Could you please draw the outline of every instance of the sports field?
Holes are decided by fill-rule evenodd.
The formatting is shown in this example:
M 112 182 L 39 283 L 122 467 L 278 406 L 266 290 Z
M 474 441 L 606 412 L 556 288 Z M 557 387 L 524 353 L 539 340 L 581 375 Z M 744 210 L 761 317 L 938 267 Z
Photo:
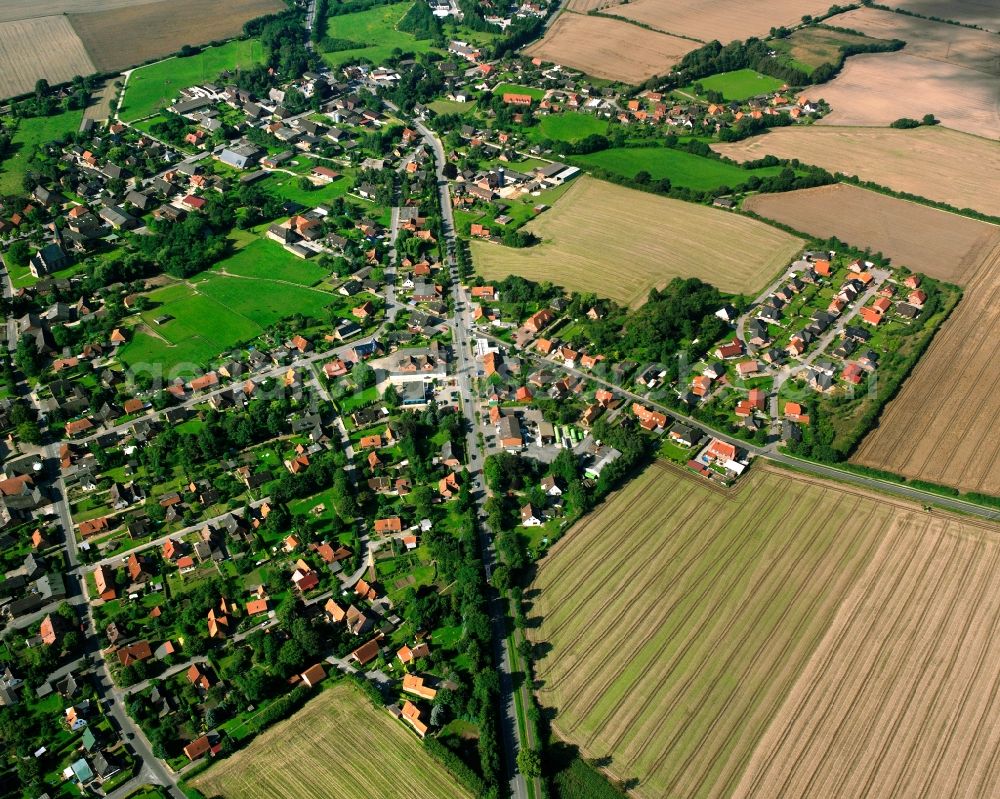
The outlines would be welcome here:
M 83 117 L 83 111 L 76 110 L 45 117 L 24 118 L 16 121 L 17 127 L 12 139 L 12 154 L 0 161 L 0 195 L 23 194 L 22 179 L 27 170 L 28 163 L 37 145 L 61 138 L 78 130 Z M 14 120 L 5 119 L 5 125 L 13 124 Z
M 765 177 L 779 174 L 784 168 L 780 166 L 745 169 L 726 162 L 693 154 L 682 150 L 663 147 L 643 147 L 639 148 L 613 148 L 579 156 L 578 160 L 588 165 L 600 167 L 609 171 L 631 178 L 641 171 L 647 171 L 653 180 L 668 178 L 672 185 L 707 191 L 722 186 L 738 187 L 743 184 L 752 176 Z
M 415 734 L 385 711 L 376 711 L 355 687 L 342 682 L 322 692 L 291 717 L 264 732 L 242 750 L 214 765 L 191 781 L 204 796 L 225 799 L 358 799 L 363 796 L 384 799 L 410 799 L 414 797 L 434 797 L 438 799 L 465 799 L 471 795 L 458 784 L 442 765 L 424 751 Z
M 554 731 L 633 786 L 636 797 L 770 797 L 889 796 L 895 778 L 914 788 L 935 786 L 930 795 L 987 796 L 975 787 L 986 765 L 998 763 L 1000 736 L 979 721 L 1000 687 L 1000 651 L 996 630 L 1000 618 L 1000 528 L 921 511 L 919 507 L 762 466 L 732 493 L 717 490 L 693 475 L 658 462 L 567 533 L 543 561 L 530 591 L 529 638 L 552 646 L 537 664 L 540 703 L 555 710 Z M 868 778 L 884 790 L 865 792 Z
M 542 139 L 546 138 L 557 141 L 574 142 L 595 134 L 603 135 L 608 132 L 608 121 L 586 114 L 571 112 L 565 112 L 541 117 L 537 127 L 529 129 L 528 134 L 532 139 Z
M 750 69 L 743 69 L 734 71 L 720 73 L 703 78 L 698 81 L 704 91 L 715 91 L 721 93 L 725 100 L 732 101 L 742 100 L 775 91 L 783 86 L 784 82 L 775 78 L 762 74 Z M 693 94 L 693 87 L 688 86 L 683 90 Z
M 803 244 L 799 239 L 762 223 L 723 211 L 652 195 L 583 176 L 576 179 L 556 205 L 526 226 L 543 240 L 539 245 L 520 250 L 484 242 L 472 242 L 473 260 L 477 271 L 486 279 L 500 279 L 512 273 L 537 281 L 550 281 L 568 289 L 595 293 L 636 308 L 644 302 L 651 287 L 662 287 L 674 277 L 698 277 L 728 292 L 756 292 L 786 264 Z
M 258 40 L 237 40 L 215 47 L 209 47 L 194 55 L 182 58 L 176 57 L 147 66 L 138 68 L 130 74 L 121 111 L 121 119 L 134 120 L 152 114 L 179 98 L 180 89 L 202 82 L 215 80 L 222 71 L 251 66 L 262 62 L 263 56 L 262 48 Z
M 823 167 L 829 171 L 852 175 L 890 188 L 952 205 L 958 208 L 970 208 L 1000 217 L 1000 147 L 994 142 L 939 126 L 925 127 L 909 130 L 882 128 L 818 126 L 812 125 L 773 129 L 765 134 L 732 144 L 714 143 L 713 149 L 738 161 L 759 159 L 769 154 Z
M 256 277 L 234 277 L 207 272 L 189 281 L 160 288 L 148 293 L 154 307 L 139 314 L 141 321 L 133 330 L 133 338 L 122 348 L 121 359 L 132 368 L 145 363 L 158 366 L 166 372 L 179 368 L 202 366 L 234 345 L 254 339 L 278 320 L 298 313 L 320 319 L 327 318 L 326 308 L 333 299 L 327 292 Z M 159 326 L 154 319 L 165 314 L 174 318 Z M 251 272 L 254 267 L 247 261 L 244 266 Z

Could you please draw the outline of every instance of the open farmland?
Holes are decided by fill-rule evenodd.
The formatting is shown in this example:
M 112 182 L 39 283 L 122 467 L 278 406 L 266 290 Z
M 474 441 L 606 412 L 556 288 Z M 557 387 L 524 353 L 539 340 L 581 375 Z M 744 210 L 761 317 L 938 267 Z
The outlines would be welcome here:
M 937 17 L 974 25 L 996 32 L 1000 31 L 1000 20 L 997 15 L 996 6 L 989 0 L 890 0 L 886 5 L 931 17 Z
M 745 200 L 744 208 L 820 238 L 835 236 L 845 243 L 862 248 L 868 246 L 891 258 L 894 263 L 949 282 L 964 284 L 979 264 L 984 252 L 998 231 L 997 226 L 845 184 L 836 184 L 778 194 L 756 195 Z
M 980 724 L 1000 686 L 1000 642 L 995 633 L 1000 614 L 1000 530 L 816 479 L 761 466 L 734 492 L 721 492 L 672 467 L 656 463 L 570 531 L 542 562 L 528 597 L 540 626 L 528 630 L 532 641 L 552 644 L 537 666 L 542 705 L 555 709 L 554 732 L 605 763 L 610 774 L 632 783 L 637 797 L 769 797 L 889 796 L 894 780 L 905 781 L 914 797 L 922 783 L 938 787 L 929 796 L 974 796 L 985 764 L 997 764 L 1000 747 L 995 726 Z M 852 791 L 838 791 L 839 780 L 851 785 Z M 867 778 L 881 790 L 863 790 Z M 941 767 L 946 750 L 953 765 Z
M 327 689 L 291 717 L 267 730 L 242 750 L 215 765 L 191 781 L 203 795 L 228 799 L 299 799 L 306 796 L 327 799 L 356 799 L 360 796 L 399 799 L 434 796 L 443 799 L 463 799 L 470 796 L 433 757 L 424 751 L 415 734 L 384 711 L 376 711 L 355 687 L 343 682 Z
M 4 0 L 0 5 L 0 22 L 31 18 L 43 16 L 102 11 L 125 8 L 130 6 L 159 2 L 163 0 Z
M 359 46 L 329 51 L 322 51 L 322 56 L 327 63 L 335 67 L 347 61 L 363 58 L 377 64 L 390 57 L 396 47 L 408 52 L 428 52 L 433 48 L 430 39 L 418 39 L 409 32 L 398 30 L 398 24 L 414 4 L 409 0 L 382 6 L 375 6 L 366 10 L 327 17 L 326 40 L 337 40 L 355 43 Z
M 244 22 L 248 20 L 287 8 L 280 0 L 161 0 L 155 3 L 132 4 L 127 7 L 88 13 L 71 13 L 69 19 L 98 69 L 103 71 L 121 69 L 178 51 L 184 44 L 197 45 L 241 35 Z
M 807 95 L 826 99 L 833 111 L 817 123 L 823 125 L 842 125 L 885 126 L 902 117 L 918 118 L 932 112 L 946 127 L 996 140 L 1000 124 L 1000 82 L 996 76 L 948 63 L 911 55 L 905 49 L 899 52 L 863 54 L 849 58 L 842 71 L 830 82 L 808 90 Z
M 769 44 L 777 50 L 786 53 L 791 59 L 792 65 L 810 74 L 816 68 L 824 64 L 836 64 L 842 48 L 851 45 L 872 44 L 871 37 L 839 31 L 817 26 L 809 26 L 794 30 L 790 35 L 782 39 L 770 39 Z
M 896 510 L 875 558 L 844 602 L 829 629 L 756 748 L 733 797 L 768 799 L 816 797 L 995 797 L 1000 760 L 1000 728 L 995 724 L 1000 683 L 1000 545 L 996 527 L 950 517 Z
M 902 390 L 884 409 L 877 428 L 866 437 L 852 459 L 856 463 L 970 491 L 1000 495 L 1000 428 L 995 421 L 1000 411 L 1000 372 L 997 368 L 996 332 L 1000 327 L 1000 233 L 993 238 L 992 249 L 984 249 L 979 266 L 970 276 L 963 298 L 903 386 Z
M 656 74 L 663 74 L 685 54 L 697 46 L 695 42 L 646 29 L 617 20 L 564 12 L 556 20 L 543 38 L 523 50 L 524 54 L 577 69 L 591 76 L 637 84 Z
M 78 75 L 89 75 L 95 71 L 95 66 L 83 44 L 65 16 L 46 16 L 0 23 L 0 97 L 9 97 L 33 91 L 37 79 L 44 78 L 53 84 L 67 81 Z
M 990 33 L 872 8 L 860 8 L 835 16 L 829 20 L 829 24 L 858 31 L 868 36 L 885 39 L 899 39 L 907 42 L 903 52 L 909 55 L 947 63 L 1000 77 L 1000 37 Z
M 652 287 L 662 287 L 675 277 L 698 277 L 727 292 L 754 292 L 776 274 L 802 245 L 801 240 L 764 224 L 727 212 L 644 193 L 584 176 L 577 179 L 555 207 L 527 225 L 543 242 L 527 249 L 512 249 L 489 243 L 473 242 L 473 258 L 477 271 L 487 279 L 498 279 L 513 273 L 536 281 L 551 281 L 568 289 L 596 293 L 626 305 L 640 306 Z
M 742 0 L 635 0 L 628 3 L 607 9 L 608 13 L 628 18 L 666 32 L 706 42 L 715 39 L 725 43 L 738 39 L 743 40 L 751 36 L 766 37 L 772 27 L 798 25 L 803 15 L 815 15 L 826 11 L 830 5 L 822 0 L 776 0 L 764 3 L 749 3 Z
M 892 188 L 962 208 L 972 208 L 984 213 L 1000 216 L 1000 147 L 983 139 L 936 126 L 905 130 L 882 128 L 838 128 L 812 125 L 776 128 L 763 135 L 728 144 L 714 143 L 712 148 L 735 161 L 757 160 L 769 154 L 782 158 L 795 159 Z
M 533 642 L 550 642 L 552 650 L 537 663 L 541 703 L 556 710 L 553 728 L 560 737 L 580 746 L 587 757 L 608 758 L 608 771 L 621 780 L 637 780 L 637 796 L 727 797 L 742 775 L 742 768 L 832 621 L 839 606 L 878 548 L 881 530 L 892 522 L 893 508 L 839 491 L 835 486 L 790 482 L 788 473 L 762 472 L 754 475 L 730 495 L 672 467 L 658 462 L 571 530 L 554 548 L 537 571 L 530 614 L 540 624 L 528 632 Z
M 185 57 L 175 57 L 136 69 L 130 75 L 121 112 L 121 119 L 134 120 L 156 113 L 163 106 L 178 98 L 180 90 L 195 83 L 215 80 L 222 71 L 251 66 L 263 61 L 263 51 L 260 42 L 256 40 L 237 40 L 219 46 L 206 48 L 197 54 Z

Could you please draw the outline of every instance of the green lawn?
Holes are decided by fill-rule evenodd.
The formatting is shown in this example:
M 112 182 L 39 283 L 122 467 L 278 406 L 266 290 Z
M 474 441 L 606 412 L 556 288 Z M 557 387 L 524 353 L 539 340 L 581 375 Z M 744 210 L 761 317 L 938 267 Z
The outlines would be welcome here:
M 22 179 L 27 170 L 27 164 L 36 146 L 51 141 L 78 130 L 83 116 L 83 110 L 74 110 L 46 117 L 22 119 L 17 122 L 17 128 L 12 138 L 11 153 L 0 163 L 0 195 L 26 194 L 22 186 Z M 3 127 L 9 127 L 12 121 L 5 118 Z
M 782 80 L 764 75 L 750 69 L 743 69 L 734 71 L 720 73 L 698 80 L 704 91 L 719 91 L 727 101 L 736 101 L 775 91 L 785 84 Z M 693 87 L 689 86 L 682 91 L 694 93 Z
M 328 17 L 327 38 L 356 42 L 360 47 L 343 50 L 321 52 L 323 59 L 332 66 L 336 67 L 348 61 L 359 59 L 366 59 L 378 65 L 390 56 L 396 47 L 406 52 L 423 53 L 433 50 L 430 40 L 418 40 L 411 34 L 397 30 L 396 26 L 412 6 L 412 2 L 402 2 L 384 6 L 377 6 L 368 10 Z
M 216 264 L 212 269 L 233 275 L 282 281 L 305 286 L 313 286 L 328 276 L 328 271 L 318 266 L 314 260 L 305 260 L 290 253 L 279 244 L 269 239 L 259 238 L 249 243 L 229 258 Z
M 301 188 L 299 184 L 300 176 L 287 174 L 282 172 L 272 172 L 259 184 L 270 193 L 283 199 L 292 201 L 310 208 L 345 195 L 348 191 L 352 182 L 350 178 L 341 167 L 317 160 L 313 162 L 310 158 L 309 169 L 314 165 L 326 165 L 342 173 L 341 177 L 331 183 L 308 189 Z
M 613 148 L 581 156 L 577 160 L 586 166 L 596 166 L 631 178 L 641 171 L 647 171 L 654 181 L 667 177 L 673 185 L 700 190 L 708 190 L 724 185 L 735 187 L 741 185 L 751 176 L 764 177 L 778 174 L 782 170 L 781 166 L 744 169 L 725 162 L 700 156 L 681 150 L 663 147 L 646 148 Z
M 450 114 L 462 114 L 468 111 L 474 107 L 475 103 L 471 101 L 463 102 L 458 102 L 444 99 L 440 99 L 427 104 L 429 108 L 439 115 Z
M 529 95 L 536 101 L 544 98 L 545 91 L 541 89 L 524 85 L 509 83 L 499 83 L 492 91 L 494 96 L 501 96 L 506 93 Z
M 176 284 L 155 290 L 148 295 L 156 307 L 141 314 L 141 318 L 152 334 L 136 330 L 133 340 L 122 348 L 121 358 L 127 365 L 149 364 L 158 365 L 168 371 L 186 365 L 191 372 L 195 366 L 203 366 L 228 348 L 259 336 L 267 326 L 296 313 L 322 318 L 332 297 L 324 292 L 268 280 L 207 273 L 192 280 L 190 284 Z M 175 318 L 158 327 L 152 320 L 166 313 Z
M 560 141 L 574 142 L 594 134 L 606 134 L 608 130 L 608 122 L 589 115 L 573 112 L 567 112 L 559 114 L 541 117 L 539 124 L 529 135 L 534 139 L 548 139 Z
M 216 47 L 206 47 L 198 54 L 182 58 L 177 57 L 136 69 L 129 78 L 121 114 L 123 120 L 133 120 L 152 114 L 178 97 L 179 90 L 200 82 L 214 81 L 222 71 L 251 66 L 263 62 L 263 48 L 258 40 L 236 40 Z

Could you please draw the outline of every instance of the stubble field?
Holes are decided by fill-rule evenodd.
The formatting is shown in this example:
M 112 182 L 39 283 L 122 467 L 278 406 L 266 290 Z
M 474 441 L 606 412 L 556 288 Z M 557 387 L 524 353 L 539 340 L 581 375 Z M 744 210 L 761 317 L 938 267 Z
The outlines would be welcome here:
M 995 725 L 980 724 L 1000 689 L 997 625 L 1000 620 L 1000 552 L 998 530 L 763 466 L 733 493 L 723 493 L 668 466 L 657 463 L 570 531 L 544 560 L 529 593 L 532 641 L 552 645 L 537 665 L 542 705 L 555 709 L 554 731 L 593 758 L 603 758 L 611 775 L 631 782 L 637 797 L 824 796 L 889 795 L 894 781 L 940 789 L 927 795 L 978 796 L 982 766 L 996 767 L 1000 748 Z M 865 784 L 883 786 L 881 791 L 865 793 Z M 845 793 L 835 787 L 843 783 L 857 788 Z
M 812 235 L 823 238 L 835 236 L 845 243 L 860 247 L 868 246 L 891 258 L 894 263 L 949 282 L 964 284 L 976 269 L 998 231 L 997 226 L 845 184 L 836 184 L 778 194 L 754 195 L 745 201 L 744 207 L 766 218 L 775 220 Z
M 725 44 L 736 39 L 743 40 L 751 36 L 766 37 L 772 27 L 798 25 L 803 15 L 814 15 L 824 12 L 829 6 L 822 0 L 777 0 L 765 3 L 748 3 L 743 0 L 636 0 L 607 10 L 611 13 L 631 19 L 669 33 L 689 37 L 705 42 L 716 39 Z
M 485 279 L 500 279 L 513 273 L 537 281 L 550 281 L 571 290 L 594 293 L 634 307 L 642 305 L 652 287 L 662 287 L 675 277 L 697 277 L 729 293 L 754 292 L 782 269 L 802 245 L 801 240 L 767 225 L 723 211 L 648 194 L 583 176 L 577 179 L 557 204 L 527 225 L 543 242 L 530 248 L 514 249 L 491 243 L 473 242 L 473 262 Z
M 33 91 L 36 81 L 42 77 L 53 84 L 67 81 L 77 75 L 89 75 L 95 71 L 95 67 L 83 43 L 65 16 L 44 16 L 28 19 L 0 22 L 0 97 L 9 97 Z
M 901 39 L 907 43 L 903 51 L 909 55 L 950 64 L 996 76 L 1000 74 L 1000 37 L 990 33 L 949 24 L 935 22 L 889 11 L 870 8 L 861 8 L 838 15 L 830 20 L 830 24 L 855 30 L 872 37 L 886 39 Z
M 0 5 L 0 22 L 31 18 L 35 17 L 110 10 L 137 5 L 159 2 L 162 0 L 4 0 Z
M 70 14 L 69 18 L 98 69 L 103 71 L 122 69 L 178 51 L 184 44 L 195 45 L 240 35 L 246 20 L 283 10 L 286 6 L 279 0 L 162 0 L 154 3 L 145 3 L 103 11 Z
M 812 125 L 774 129 L 763 135 L 728 144 L 718 143 L 712 145 L 715 150 L 738 161 L 755 160 L 770 154 L 782 158 L 798 158 L 804 163 L 820 166 L 832 172 L 839 172 L 961 208 L 970 208 L 1000 217 L 1000 147 L 983 139 L 936 126 L 905 130 L 882 128 L 837 128 Z
M 865 438 L 852 459 L 856 463 L 970 491 L 1000 495 L 1000 426 L 995 422 L 1000 411 L 1000 371 L 997 367 L 996 333 L 1000 326 L 1000 233 L 992 239 L 992 249 L 986 249 L 975 272 L 971 274 L 963 298 L 897 396 L 884 409 L 877 428 Z
M 191 781 L 204 796 L 231 799 L 302 799 L 307 796 L 328 799 L 357 799 L 361 796 L 385 799 L 405 799 L 434 796 L 443 799 L 466 799 L 470 796 L 440 764 L 422 749 L 417 736 L 384 711 L 376 711 L 354 687 L 342 683 L 325 690 L 292 717 L 263 732 L 244 749 L 208 769 Z
M 997 16 L 995 5 L 988 0 L 895 0 L 886 4 L 892 7 L 904 9 L 927 16 L 933 16 L 978 26 L 995 32 L 1000 31 L 1000 20 Z
M 523 50 L 523 54 L 574 68 L 594 77 L 637 84 L 656 74 L 663 74 L 685 54 L 698 46 L 696 42 L 649 30 L 621 21 L 568 12 L 563 12 L 553 24 L 544 37 Z

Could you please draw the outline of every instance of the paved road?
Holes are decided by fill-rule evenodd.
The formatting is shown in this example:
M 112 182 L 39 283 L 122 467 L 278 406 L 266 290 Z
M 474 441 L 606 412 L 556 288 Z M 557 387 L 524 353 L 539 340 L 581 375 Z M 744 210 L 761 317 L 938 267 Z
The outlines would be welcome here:
M 456 375 L 463 412 L 467 419 L 466 445 L 470 461 L 471 491 L 481 512 L 487 493 L 481 472 L 483 456 L 477 434 L 471 379 L 476 367 L 470 356 L 470 304 L 459 282 L 455 258 L 455 233 L 449 185 L 443 173 L 445 157 L 441 142 L 421 121 L 414 121 L 415 128 L 431 146 L 435 159 L 442 215 L 442 233 L 447 244 L 455 311 L 449 320 L 456 359 Z M 500 689 L 499 721 L 504 743 L 503 764 L 509 779 L 509 790 L 514 799 L 528 799 L 528 790 L 525 778 L 517 771 L 516 758 L 522 744 L 518 722 L 506 625 L 507 601 L 488 586 L 489 603 L 495 663 L 499 673 Z M 487 578 L 491 576 L 496 557 L 491 533 L 482 519 L 478 526 L 482 556 Z

